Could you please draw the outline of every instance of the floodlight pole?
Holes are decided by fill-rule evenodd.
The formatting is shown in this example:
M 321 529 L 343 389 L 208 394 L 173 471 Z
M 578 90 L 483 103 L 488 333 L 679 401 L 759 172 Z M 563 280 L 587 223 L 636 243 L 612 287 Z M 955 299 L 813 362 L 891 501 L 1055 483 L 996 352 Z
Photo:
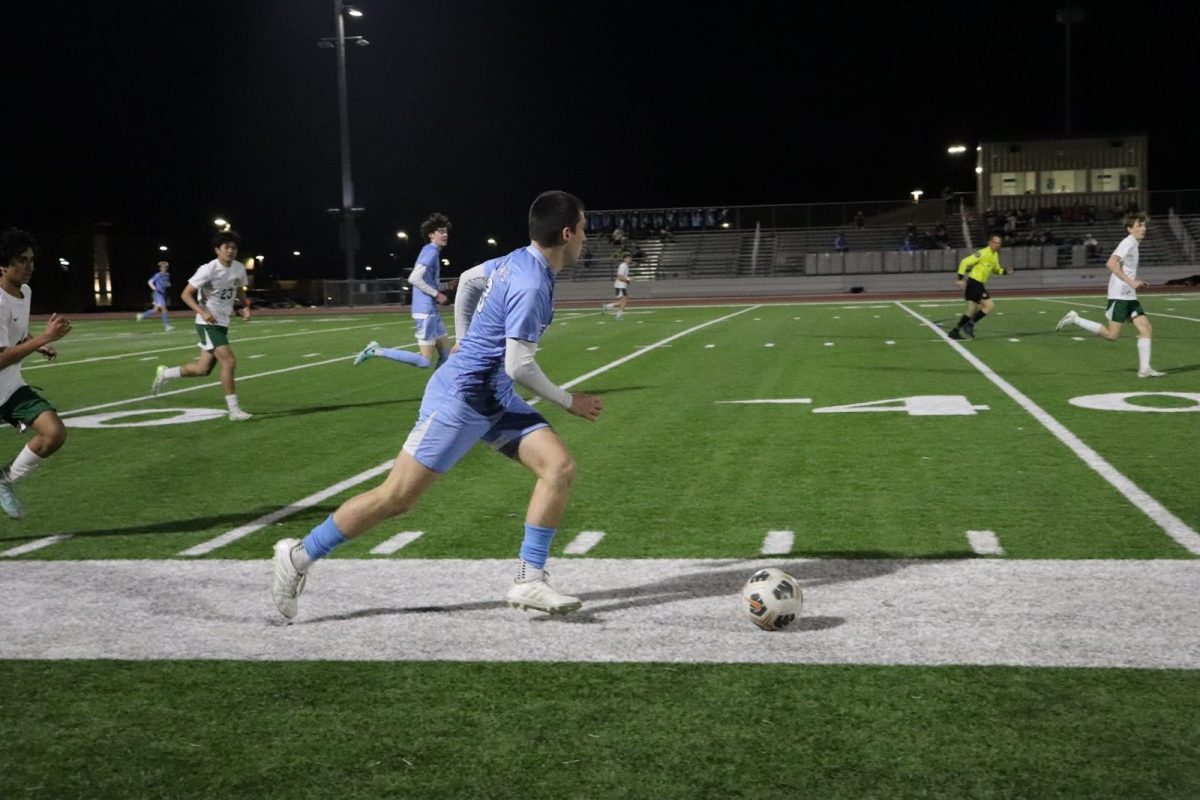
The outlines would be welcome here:
M 338 82 L 338 94 L 342 192 L 341 205 L 342 243 L 344 251 L 346 279 L 352 281 L 355 277 L 355 249 L 356 239 L 351 171 L 348 119 L 348 107 L 343 0 L 334 0 L 336 24 L 336 51 Z

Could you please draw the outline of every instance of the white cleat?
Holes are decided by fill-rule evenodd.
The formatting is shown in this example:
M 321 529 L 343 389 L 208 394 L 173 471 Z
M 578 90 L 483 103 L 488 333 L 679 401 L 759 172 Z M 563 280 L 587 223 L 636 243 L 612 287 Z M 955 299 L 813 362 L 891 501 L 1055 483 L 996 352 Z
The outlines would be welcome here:
M 8 474 L 6 470 L 0 473 L 0 506 L 6 515 L 13 519 L 17 520 L 22 519 L 24 515 L 23 508 L 14 491 L 11 482 L 8 478 Z
M 151 392 L 152 396 L 157 396 L 161 391 L 167 380 L 164 374 L 167 368 L 160 364 L 156 369 L 155 377 L 152 383 Z
M 1055 330 L 1060 331 L 1072 325 L 1078 317 L 1077 313 L 1072 309 L 1057 322 Z
M 173 330 L 174 330 L 174 326 L 168 324 L 164 326 L 164 332 L 169 332 Z
M 303 592 L 306 581 L 306 575 L 298 571 L 294 565 L 291 556 L 292 549 L 301 543 L 296 539 L 283 539 L 274 544 L 272 596 L 276 607 L 281 614 L 290 621 L 298 614 L 298 597 Z
M 230 421 L 239 422 L 251 419 L 253 415 L 238 408 L 229 410 L 228 415 Z
M 357 366 L 367 360 L 375 356 L 375 351 L 379 345 L 377 341 L 371 341 L 355 358 L 353 365 Z
M 1138 375 L 1139 378 L 1145 378 L 1164 377 L 1168 373 L 1149 368 L 1143 370 L 1139 370 Z
M 578 610 L 583 604 L 579 598 L 560 593 L 548 583 L 548 573 L 542 571 L 541 575 L 524 581 L 514 583 L 505 597 L 509 605 L 517 609 L 541 611 L 553 615 L 562 615 Z
M 136 321 L 140 322 L 143 321 L 144 317 L 144 313 L 139 312 L 135 316 Z

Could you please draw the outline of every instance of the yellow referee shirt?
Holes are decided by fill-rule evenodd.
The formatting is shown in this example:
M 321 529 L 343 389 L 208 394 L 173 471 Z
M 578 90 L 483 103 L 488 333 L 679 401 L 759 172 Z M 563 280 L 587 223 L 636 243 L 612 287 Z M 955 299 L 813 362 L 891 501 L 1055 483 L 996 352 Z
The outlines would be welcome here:
M 968 256 L 961 261 L 957 271 L 960 276 L 967 274 L 969 278 L 985 284 L 992 274 L 1005 274 L 1005 270 L 999 263 L 998 252 L 994 251 L 989 247 L 984 247 L 976 253 Z

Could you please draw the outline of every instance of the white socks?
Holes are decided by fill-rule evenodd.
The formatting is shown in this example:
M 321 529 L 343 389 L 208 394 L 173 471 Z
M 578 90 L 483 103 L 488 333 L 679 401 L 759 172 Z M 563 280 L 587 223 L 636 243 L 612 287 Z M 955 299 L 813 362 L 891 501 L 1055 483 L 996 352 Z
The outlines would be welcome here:
M 15 481 L 27 474 L 39 466 L 45 460 L 35 454 L 26 445 L 7 468 L 8 481 Z
M 240 410 L 236 393 L 234 394 L 224 395 L 229 411 Z
M 181 377 L 181 367 L 171 367 L 163 370 L 163 377 L 166 379 L 176 379 Z
M 1148 337 L 1137 337 L 1137 345 L 1139 361 L 1139 371 L 1147 371 L 1151 369 L 1150 363 L 1152 339 Z
M 1102 327 L 1099 323 L 1080 317 L 1075 317 L 1074 324 L 1094 335 L 1098 335 L 1102 328 Z

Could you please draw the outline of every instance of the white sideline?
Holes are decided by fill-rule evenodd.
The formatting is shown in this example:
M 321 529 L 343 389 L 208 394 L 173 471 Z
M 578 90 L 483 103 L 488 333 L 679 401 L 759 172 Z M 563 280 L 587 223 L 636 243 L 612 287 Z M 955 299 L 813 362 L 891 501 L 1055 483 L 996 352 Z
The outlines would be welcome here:
M 998 375 L 980 359 L 958 342 L 950 339 L 942 329 L 901 302 L 896 300 L 896 305 L 921 321 L 1000 389 L 1080 458 L 1084 463 L 1107 481 L 1139 510 L 1145 514 L 1183 548 L 1196 555 L 1200 555 L 1200 535 L 1150 495 L 1131 481 L 1073 433 L 1010 383 Z
M 329 497 L 367 480 L 389 469 L 394 461 L 390 461 L 385 464 L 352 477 L 283 508 L 270 513 L 248 524 L 224 533 L 212 539 L 181 552 L 185 556 L 202 555 L 251 534 L 275 522 L 307 508 Z M 736 312 L 711 320 L 673 335 L 594 370 L 563 384 L 562 388 L 567 389 L 654 350 L 693 332 L 761 307 L 760 305 L 753 305 Z M 530 400 L 531 405 L 538 402 L 541 398 L 536 396 Z M 293 369 L 319 364 L 288 368 Z
M 1200 670 L 1200 640 L 1196 626 L 1196 597 L 1200 595 L 1200 559 L 1143 561 L 964 558 L 943 560 L 797 559 L 639 559 L 557 558 L 550 563 L 557 585 L 583 599 L 583 609 L 562 619 L 515 611 L 502 600 L 511 579 L 511 559 L 328 558 L 311 569 L 295 623 L 286 626 L 271 601 L 269 560 L 0 561 L 0 659 L 64 659 L 298 661 L 636 662 L 925 665 L 945 664 L 1172 669 Z M 806 598 L 802 615 L 783 633 L 762 632 L 745 617 L 737 595 L 746 578 L 764 566 L 778 566 L 798 579 Z

